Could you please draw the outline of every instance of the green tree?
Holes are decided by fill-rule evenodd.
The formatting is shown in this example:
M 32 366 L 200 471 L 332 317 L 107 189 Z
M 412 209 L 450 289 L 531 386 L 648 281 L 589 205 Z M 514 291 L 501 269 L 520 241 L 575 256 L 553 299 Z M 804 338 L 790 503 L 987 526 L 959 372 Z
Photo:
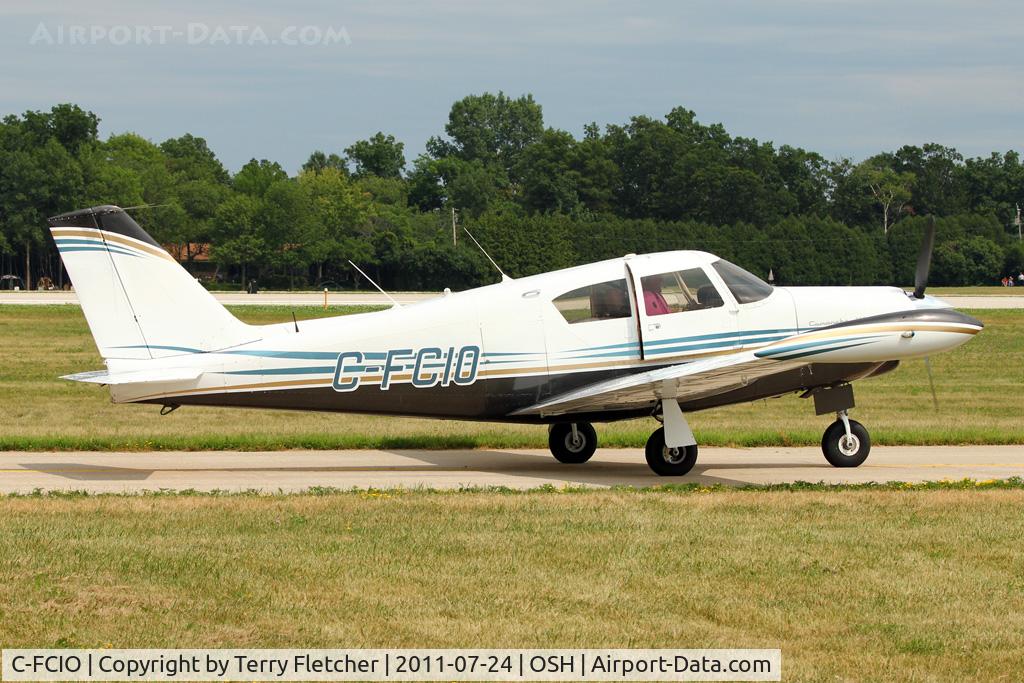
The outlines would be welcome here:
M 464 161 L 478 161 L 485 165 L 496 164 L 509 174 L 516 165 L 523 150 L 542 136 L 544 130 L 542 110 L 530 94 L 513 99 L 500 92 L 496 95 L 486 92 L 480 95 L 470 95 L 453 104 L 445 130 L 449 139 L 431 138 L 427 144 L 428 151 L 435 159 L 454 156 Z
M 621 170 L 611 157 L 610 148 L 607 142 L 602 136 L 596 122 L 585 126 L 583 139 L 575 145 L 570 163 L 578 178 L 577 193 L 582 204 L 591 212 L 612 212 L 616 209 L 615 194 L 622 181 Z
M 235 190 L 255 197 L 263 197 L 271 186 L 280 181 L 288 179 L 288 175 L 278 163 L 263 159 L 259 160 L 251 159 L 239 171 L 232 180 L 232 184 Z
M 80 147 L 96 142 L 98 138 L 98 125 L 100 120 L 94 113 L 84 110 L 73 104 L 58 104 L 48 112 L 28 111 L 23 114 L 20 123 L 25 133 L 40 141 L 53 138 L 66 150 L 73 155 L 77 153 Z
M 251 196 L 239 193 L 232 193 L 217 206 L 213 222 L 212 237 L 215 245 L 211 248 L 211 258 L 219 264 L 240 266 L 242 287 L 246 286 L 248 279 L 248 266 L 266 257 L 267 244 L 260 232 L 260 213 L 262 209 L 260 200 Z
M 1020 155 L 1014 151 L 1009 151 L 1004 154 L 993 152 L 989 157 L 966 160 L 963 171 L 967 207 L 971 211 L 996 215 L 1004 225 L 1010 226 L 1016 214 L 1016 206 L 1024 195 L 1024 166 L 1021 162 Z
M 409 178 L 410 201 L 423 210 L 430 210 L 454 208 L 472 215 L 477 215 L 494 206 L 507 192 L 509 182 L 502 168 L 492 165 L 488 166 L 479 160 L 467 161 L 454 156 L 437 159 L 421 156 Z
M 187 257 L 190 261 L 195 254 L 192 245 L 198 245 L 210 241 L 211 231 L 215 228 L 214 217 L 220 206 L 231 194 L 229 174 L 202 138 L 186 134 L 180 137 L 167 140 L 160 144 L 160 149 L 163 153 L 172 179 L 173 207 L 164 214 L 176 218 L 172 231 L 161 228 L 153 236 L 160 241 L 167 240 L 186 245 Z
M 547 129 L 538 141 L 524 148 L 514 174 L 522 180 L 520 203 L 530 212 L 571 211 L 580 203 L 578 189 L 581 183 L 580 174 L 572 167 L 577 144 L 572 135 L 564 131 Z
M 205 139 L 190 134 L 186 134 L 178 138 L 169 139 L 161 143 L 160 147 L 168 159 L 168 166 L 170 171 L 188 180 L 205 180 L 226 185 L 231 181 L 228 172 L 207 145 Z
M 46 217 L 74 209 L 83 196 L 85 185 L 81 164 L 57 137 L 58 132 L 75 149 L 90 142 L 91 129 L 82 134 L 74 126 L 56 123 L 66 116 L 77 120 L 78 107 L 54 107 L 57 116 L 28 111 L 22 118 L 11 116 L 5 117 L 0 128 L 0 222 L 5 234 L 4 242 L 20 251 L 23 258 L 25 287 L 31 288 L 33 281 L 32 255 L 43 243 Z
M 994 285 L 1002 275 L 1005 255 L 1003 249 L 997 244 L 983 237 L 972 237 L 947 242 L 936 247 L 934 258 L 934 280 L 937 285 Z
M 316 268 L 316 282 L 318 287 L 324 278 L 325 267 L 331 262 L 342 264 L 349 259 L 366 265 L 375 260 L 368 223 L 371 211 L 369 198 L 357 189 L 345 175 L 336 169 L 325 169 L 319 173 L 302 173 L 297 180 L 308 196 L 311 208 L 311 217 L 308 230 L 301 241 L 309 260 Z
M 112 163 L 102 146 L 98 144 L 80 149 L 79 158 L 84 180 L 83 203 L 90 205 L 113 204 L 125 207 L 139 206 L 145 203 L 142 179 L 134 169 Z
M 400 178 L 405 168 L 404 143 L 396 141 L 393 135 L 385 135 L 379 132 L 367 140 L 359 140 L 345 150 L 348 161 L 355 165 L 355 177 L 364 177 L 370 175 L 386 178 Z
M 912 184 L 910 202 L 917 214 L 922 215 L 932 214 L 940 216 L 957 214 L 967 210 L 967 188 L 963 158 L 955 149 L 929 142 L 922 147 L 912 146 L 903 146 L 893 156 L 893 168 L 896 173 L 911 173 L 915 180 Z
M 257 222 L 267 247 L 264 263 L 277 271 L 286 273 L 291 287 L 296 272 L 309 264 L 309 256 L 303 247 L 305 241 L 322 230 L 315 212 L 314 202 L 306 186 L 286 177 L 274 181 L 265 191 L 262 199 L 260 216 Z
M 99 168 L 105 166 L 137 178 L 140 187 L 141 199 L 132 200 L 101 196 L 99 188 L 87 191 L 92 198 L 87 203 L 119 203 L 123 206 L 142 204 L 147 207 L 134 213 L 134 217 L 141 226 L 158 241 L 176 244 L 181 252 L 186 253 L 191 261 L 193 245 L 186 240 L 190 232 L 187 215 L 177 196 L 176 180 L 169 168 L 168 159 L 159 146 L 133 133 L 111 135 L 107 140 L 96 143 L 93 161 L 96 166 L 95 170 L 84 169 L 86 173 L 102 174 L 112 172 Z M 83 167 L 89 162 L 83 154 Z
M 878 156 L 863 162 L 854 172 L 862 179 L 882 213 L 883 234 L 887 234 L 891 226 L 902 212 L 905 205 L 911 198 L 915 176 L 909 172 L 897 172 Z
M 334 169 L 346 173 L 348 172 L 346 160 L 334 153 L 327 155 L 323 151 L 317 150 L 312 153 L 306 162 L 302 165 L 302 171 L 318 173 L 328 168 Z
M 798 214 L 811 214 L 824 217 L 828 212 L 828 201 L 831 188 L 831 165 L 821 155 L 786 145 L 779 148 L 775 161 L 779 180 L 795 201 L 792 211 Z

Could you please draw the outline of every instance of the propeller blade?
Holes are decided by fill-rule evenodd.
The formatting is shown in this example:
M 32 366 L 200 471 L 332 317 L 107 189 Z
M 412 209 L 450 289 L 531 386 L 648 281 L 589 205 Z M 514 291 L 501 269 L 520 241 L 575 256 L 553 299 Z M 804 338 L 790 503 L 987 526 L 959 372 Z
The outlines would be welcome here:
M 929 357 L 925 357 L 924 361 L 926 368 L 935 410 L 938 411 L 938 404 L 931 366 Z
M 915 288 L 912 296 L 918 299 L 923 299 L 927 284 L 935 237 L 935 221 L 933 216 L 930 216 L 928 224 L 926 228 L 918 258 L 915 274 Z

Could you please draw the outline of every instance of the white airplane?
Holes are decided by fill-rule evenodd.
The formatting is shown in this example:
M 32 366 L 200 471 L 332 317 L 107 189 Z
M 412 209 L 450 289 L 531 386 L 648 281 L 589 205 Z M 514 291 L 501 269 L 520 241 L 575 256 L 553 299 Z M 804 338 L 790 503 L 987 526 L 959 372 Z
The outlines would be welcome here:
M 548 424 L 550 452 L 562 463 L 584 463 L 594 454 L 598 441 L 591 423 L 650 416 L 664 424 L 650 436 L 645 450 L 648 464 L 658 475 L 675 476 L 687 474 L 697 460 L 697 444 L 684 413 L 796 392 L 813 399 L 816 413 L 838 415 L 821 439 L 825 458 L 836 467 L 857 467 L 867 458 L 871 446 L 867 429 L 847 416 L 854 403 L 852 381 L 892 371 L 901 360 L 932 355 L 961 345 L 982 329 L 982 323 L 924 294 L 935 228 L 925 234 L 913 294 L 894 287 L 772 287 L 748 272 L 707 252 L 687 251 L 634 255 L 494 284 L 380 312 L 257 326 L 238 321 L 119 207 L 102 206 L 55 216 L 48 221 L 107 369 L 71 375 L 65 379 L 108 385 L 114 403 L 158 403 L 162 414 L 185 404 L 327 411 Z

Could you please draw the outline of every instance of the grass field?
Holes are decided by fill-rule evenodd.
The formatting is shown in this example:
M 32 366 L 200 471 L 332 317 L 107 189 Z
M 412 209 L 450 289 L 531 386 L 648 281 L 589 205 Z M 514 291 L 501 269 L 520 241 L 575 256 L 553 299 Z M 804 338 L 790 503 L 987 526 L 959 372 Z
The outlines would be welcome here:
M 963 286 L 961 287 L 928 287 L 928 294 L 935 296 L 940 298 L 944 296 L 1024 296 L 1024 288 L 1013 287 L 1013 288 L 998 286 Z M 903 289 L 909 290 L 913 290 L 913 285 L 909 285 Z
M 717 492 L 712 495 L 691 492 L 357 493 L 279 497 L 248 496 L 38 497 L 0 499 L 0 642 L 6 647 L 725 647 L 782 648 L 784 680 L 1019 680 L 1024 643 L 1024 490 Z
M 244 449 L 377 447 L 386 448 L 545 447 L 547 430 L 541 427 L 326 414 L 185 407 L 165 417 L 158 416 L 158 406 L 113 405 L 103 388 L 58 380 L 58 376 L 103 367 L 78 306 L 26 306 L 0 305 L 0 449 Z M 911 361 L 889 375 L 858 383 L 855 417 L 869 427 L 875 444 L 1024 443 L 1024 310 L 974 311 L 987 328 L 964 347 L 932 359 L 940 407 L 934 410 L 923 361 Z M 810 402 L 788 397 L 694 414 L 690 417 L 700 443 L 710 445 L 816 445 L 831 418 L 815 416 Z M 641 447 L 655 424 L 651 419 L 597 426 L 602 445 Z M 241 306 L 232 312 L 251 323 L 288 321 L 291 308 Z M 300 318 L 326 314 L 320 307 L 296 309 Z M 335 308 L 326 315 L 353 312 L 352 308 Z

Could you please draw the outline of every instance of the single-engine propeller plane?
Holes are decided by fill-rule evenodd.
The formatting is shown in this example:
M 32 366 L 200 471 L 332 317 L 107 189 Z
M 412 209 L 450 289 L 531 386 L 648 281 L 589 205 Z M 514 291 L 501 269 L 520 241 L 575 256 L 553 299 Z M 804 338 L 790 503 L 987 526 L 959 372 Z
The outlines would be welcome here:
M 816 413 L 838 416 L 823 434 L 822 449 L 828 462 L 837 467 L 858 467 L 870 453 L 868 430 L 847 416 L 854 403 L 852 381 L 892 371 L 901 360 L 924 357 L 960 346 L 983 328 L 982 323 L 925 294 L 935 226 L 926 231 L 912 294 L 895 287 L 774 287 L 731 263 L 702 251 L 677 251 L 624 257 L 517 279 L 377 312 L 259 326 L 245 324 L 234 317 L 124 211 L 116 206 L 100 206 L 52 217 L 50 228 L 107 369 L 71 375 L 65 379 L 108 385 L 114 403 L 156 403 L 165 412 L 184 404 L 326 411 L 548 424 L 550 450 L 561 463 L 584 463 L 594 454 L 598 441 L 592 423 L 651 416 L 664 424 L 651 435 L 645 450 L 648 464 L 658 475 L 683 476 L 696 464 L 698 448 L 685 413 L 796 392 L 813 399 Z

